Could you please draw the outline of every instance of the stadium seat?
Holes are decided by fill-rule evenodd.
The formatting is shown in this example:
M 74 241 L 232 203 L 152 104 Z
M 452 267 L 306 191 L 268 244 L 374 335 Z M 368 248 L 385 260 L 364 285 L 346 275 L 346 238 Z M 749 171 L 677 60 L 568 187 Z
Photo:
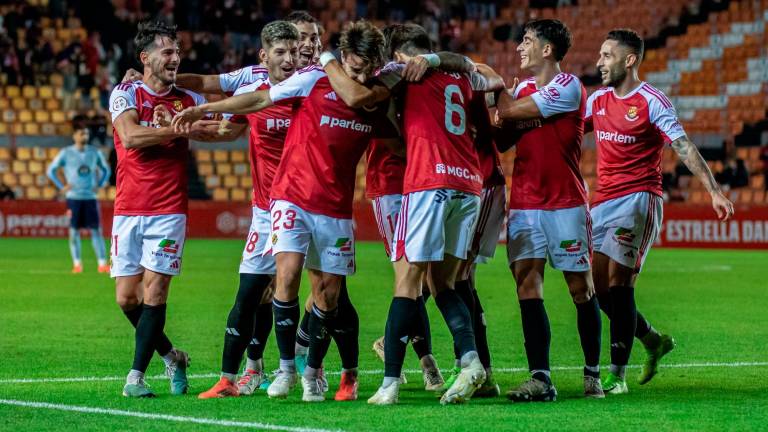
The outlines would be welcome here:
M 0 160 L 0 174 L 2 174 L 9 173 L 11 169 L 11 166 L 9 162 L 5 160 Z
M 61 104 L 59 100 L 57 99 L 52 98 L 50 99 L 45 99 L 45 103 L 44 106 L 46 110 L 53 112 L 58 110 L 61 109 Z
M 199 148 L 196 152 L 196 159 L 198 162 L 211 162 L 212 160 L 212 155 L 210 150 L 200 149 Z
M 237 187 L 239 184 L 239 180 L 238 176 L 234 175 L 227 175 L 224 177 L 224 181 L 223 183 L 224 187 L 230 188 Z
M 224 162 L 220 162 L 215 165 L 216 169 L 216 173 L 219 175 L 227 175 L 232 174 L 232 165 L 228 163 Z
M 49 86 L 40 86 L 38 90 L 38 96 L 43 99 L 50 99 L 54 98 L 54 94 L 53 87 Z
M 27 108 L 27 104 L 26 99 L 19 97 L 13 97 L 11 100 L 11 107 L 15 110 L 23 110 Z
M 250 189 L 253 187 L 252 180 L 251 176 L 244 176 L 240 177 L 240 186 L 245 188 Z
M 56 110 L 51 113 L 51 121 L 58 124 L 67 122 L 67 117 L 65 113 L 61 111 L 57 110 Z
M 43 164 L 39 161 L 33 161 L 35 160 L 28 162 L 28 172 L 32 174 L 39 174 L 43 172 L 44 170 Z
M 229 160 L 229 152 L 226 150 L 214 150 L 213 153 L 213 161 L 218 163 L 223 162 L 228 162 Z
M 25 123 L 24 125 L 23 134 L 26 135 L 40 135 L 40 125 L 36 123 Z
M 57 131 L 56 127 L 54 124 L 50 123 L 46 123 L 41 125 L 41 134 L 44 135 L 49 136 L 56 135 Z
M 200 162 L 202 163 L 198 163 L 198 173 L 202 176 L 209 176 L 214 174 L 214 169 L 213 165 L 209 162 Z
M 30 174 L 26 173 L 22 173 L 18 175 L 19 179 L 19 185 L 22 186 L 32 186 L 34 183 L 34 178 L 35 177 Z
M 8 86 L 4 86 L 4 95 L 9 98 L 17 98 L 21 96 L 21 91 L 19 87 L 17 86 L 12 85 Z
M 9 132 L 8 126 L 6 122 L 2 122 L 1 124 L 0 122 L 0 136 L 8 134 Z
M 219 176 L 214 175 L 210 175 L 206 177 L 205 182 L 207 188 L 212 189 L 221 186 L 221 181 Z
M 250 166 L 246 163 L 241 163 L 243 162 L 234 164 L 233 168 L 233 172 L 235 175 L 242 176 L 248 175 L 250 171 Z
M 233 162 L 247 162 L 248 158 L 247 154 L 245 150 L 232 150 L 230 153 L 230 161 Z
M 32 159 L 32 152 L 31 148 L 27 147 L 19 147 L 16 151 L 16 158 L 20 161 L 24 161 Z
M 42 189 L 42 198 L 48 200 L 55 198 L 57 194 L 57 190 L 53 187 L 49 186 L 47 186 Z M 100 192 L 104 190 L 105 189 L 100 189 Z
M 248 199 L 248 194 L 247 194 L 245 189 L 239 188 L 235 188 L 231 190 L 231 199 L 234 201 L 247 201 Z
M 10 187 L 13 187 L 18 185 L 18 177 L 16 174 L 10 173 L 4 173 L 2 177 L 4 183 Z
M 227 189 L 219 187 L 213 190 L 213 200 L 216 201 L 225 201 L 229 200 L 229 193 L 228 189 Z
M 42 194 L 41 190 L 37 187 L 32 186 L 26 188 L 26 192 L 25 194 L 27 199 L 31 199 L 33 200 L 42 198 Z
M 114 201 L 114 200 L 116 196 L 116 188 L 113 186 L 112 186 L 108 188 L 107 197 L 108 200 Z

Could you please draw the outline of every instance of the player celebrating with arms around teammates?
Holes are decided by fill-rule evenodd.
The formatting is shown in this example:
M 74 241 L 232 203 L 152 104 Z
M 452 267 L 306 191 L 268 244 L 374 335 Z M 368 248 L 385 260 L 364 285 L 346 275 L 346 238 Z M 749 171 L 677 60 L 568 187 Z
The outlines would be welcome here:
M 469 311 L 453 288 L 460 261 L 466 259 L 477 218 L 482 182 L 477 154 L 469 132 L 473 119 L 466 112 L 475 90 L 484 91 L 502 87 L 503 81 L 488 69 L 490 80 L 476 73 L 470 75 L 430 70 L 420 82 L 405 83 L 403 78 L 405 69 L 404 64 L 390 63 L 378 77 L 382 84 L 368 88 L 357 84 L 345 77 L 328 54 L 320 57 L 339 96 L 353 106 L 363 105 L 387 99 L 396 91 L 403 91 L 403 131 L 408 155 L 403 188 L 403 201 L 398 218 L 392 260 L 395 264 L 395 291 L 385 330 L 385 375 L 382 385 L 368 403 L 382 405 L 398 403 L 401 370 L 407 342 L 413 334 L 413 322 L 420 315 L 417 300 L 421 294 L 423 274 L 429 273 L 435 293 L 435 300 L 449 327 L 461 357 L 462 371 L 454 384 L 441 398 L 441 403 L 460 403 L 468 400 L 485 379 L 485 372 L 476 350 Z M 399 60 L 425 54 L 436 61 L 438 55 L 431 53 L 431 43 L 425 29 L 411 24 L 401 26 L 390 34 L 390 49 Z M 391 44 L 396 39 L 402 41 L 398 47 Z
M 63 148 L 56 156 L 47 170 L 47 175 L 57 188 L 65 193 L 67 205 L 70 215 L 69 242 L 73 266 L 72 273 L 82 273 L 80 229 L 86 228 L 90 230 L 92 245 L 98 261 L 98 273 L 105 273 L 109 271 L 101 225 L 99 207 L 96 191 L 107 184 L 111 171 L 101 152 L 93 146 L 88 145 L 89 133 L 86 116 L 77 116 L 72 120 L 73 132 L 73 145 Z M 59 169 L 63 169 L 65 182 L 61 181 L 57 173 Z
M 526 23 L 523 41 L 517 48 L 521 58 L 521 68 L 535 76 L 520 83 L 514 91 L 514 97 L 503 91 L 498 101 L 498 114 L 501 119 L 514 121 L 519 134 L 509 201 L 508 236 L 507 248 L 509 264 L 516 282 L 526 351 L 531 379 L 506 394 L 512 401 L 555 401 L 557 393 L 550 377 L 549 355 L 551 334 L 543 299 L 544 268 L 548 258 L 552 267 L 562 271 L 577 310 L 577 325 L 585 360 L 584 377 L 585 397 L 604 398 L 599 379 L 599 364 L 601 329 L 600 313 L 590 270 L 591 246 L 589 213 L 585 186 L 579 169 L 586 103 L 586 90 L 576 76 L 561 72 L 559 62 L 563 59 L 571 45 L 571 33 L 561 21 L 545 19 Z
M 211 389 L 198 396 L 203 399 L 252 394 L 265 381 L 262 356 L 272 323 L 271 286 L 275 272 L 274 256 L 262 254 L 270 237 L 271 222 L 269 210 L 269 194 L 274 176 L 281 159 L 287 130 L 291 122 L 292 104 L 282 103 L 246 116 L 234 116 L 227 122 L 230 138 L 238 137 L 250 125 L 249 148 L 253 189 L 252 193 L 253 217 L 240 263 L 240 284 L 235 302 L 229 314 L 225 331 L 221 378 Z M 299 35 L 295 27 L 286 21 L 274 21 L 265 26 L 261 33 L 262 48 L 259 55 L 268 72 L 265 76 L 237 89 L 235 95 L 267 89 L 293 75 L 298 54 L 297 45 Z M 249 351 L 243 378 L 235 385 L 237 374 L 243 355 L 248 347 Z M 262 304 L 265 297 L 269 299 L 268 303 Z
M 594 256 L 594 280 L 601 306 L 610 320 L 611 346 L 611 370 L 602 384 L 606 392 L 619 394 L 628 392 L 624 374 L 635 336 L 640 338 L 649 355 L 640 378 L 641 385 L 647 382 L 656 374 L 659 359 L 674 347 L 674 341 L 669 337 L 658 333 L 635 308 L 634 285 L 649 250 L 659 233 L 662 220 L 662 187 L 661 164 L 664 145 L 669 143 L 689 170 L 699 178 L 711 195 L 713 208 L 723 221 L 733 215 L 733 205 L 722 193 L 704 160 L 679 123 L 674 107 L 662 92 L 639 79 L 638 74 L 644 51 L 644 41 L 632 29 L 611 30 L 602 46 L 597 64 L 604 86 L 591 95 L 587 104 L 587 123 L 593 127 L 597 150 L 597 170 L 598 182 L 592 201 Z
M 207 131 L 206 125 L 191 127 L 189 133 L 176 133 L 170 126 L 170 113 L 204 102 L 203 97 L 174 85 L 180 58 L 175 28 L 160 22 L 139 23 L 139 30 L 134 40 L 138 58 L 144 66 L 144 82 L 123 83 L 115 87 L 110 98 L 110 110 L 114 127 L 114 138 L 118 161 L 117 170 L 117 194 L 115 199 L 111 254 L 112 262 L 111 276 L 115 278 L 117 302 L 136 329 L 135 357 L 122 394 L 128 397 L 155 397 L 143 379 L 154 349 L 163 357 L 171 384 L 171 394 L 186 394 L 188 387 L 186 373 L 189 355 L 173 348 L 163 331 L 166 319 L 166 302 L 172 277 L 179 274 L 186 230 L 187 196 L 187 163 L 190 133 Z M 207 126 L 218 127 L 218 122 Z
M 352 208 L 356 165 L 374 135 L 393 136 L 395 132 L 383 109 L 351 109 L 337 96 L 321 68 L 312 66 L 296 72 L 292 77 L 268 89 L 244 94 L 186 110 L 173 119 L 177 129 L 184 130 L 205 112 L 244 113 L 259 111 L 284 100 L 293 102 L 294 114 L 286 139 L 285 149 L 271 191 L 272 234 L 269 247 L 275 256 L 277 269 L 274 305 L 277 344 L 280 352 L 280 369 L 267 392 L 270 397 L 285 398 L 297 382 L 294 348 L 299 314 L 298 294 L 302 268 L 306 261 L 312 287 L 314 303 L 309 323 L 310 343 L 307 366 L 302 377 L 303 401 L 324 401 L 324 386 L 321 381 L 320 368 L 329 345 L 323 341 L 325 332 L 331 334 L 340 350 L 343 369 L 340 388 L 335 397 L 336 401 L 357 399 L 358 322 L 345 319 L 353 314 L 340 310 L 344 305 L 338 301 L 343 277 L 355 272 Z M 367 21 L 356 21 L 342 33 L 340 44 L 346 75 L 361 83 L 366 82 L 383 61 L 381 32 Z

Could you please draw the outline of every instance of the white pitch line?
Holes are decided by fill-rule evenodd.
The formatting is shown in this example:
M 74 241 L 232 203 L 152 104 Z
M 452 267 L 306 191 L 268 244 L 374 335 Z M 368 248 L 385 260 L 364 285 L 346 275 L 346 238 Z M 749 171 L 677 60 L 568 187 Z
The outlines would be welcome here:
M 94 414 L 102 414 L 114 416 L 133 417 L 147 419 L 172 421 L 174 422 L 199 424 L 216 426 L 235 427 L 254 429 L 293 432 L 333 432 L 330 430 L 324 429 L 286 426 L 266 423 L 223 420 L 207 418 L 182 416 L 141 412 L 71 405 L 16 400 L 0 399 L 0 404 L 38 409 L 44 409 L 64 411 Z
M 125 376 L 94 376 L 90 377 L 71 377 L 0 379 L 0 384 L 54 383 L 92 382 L 97 381 L 121 381 L 125 380 Z M 698 363 L 661 364 L 660 369 L 713 368 L 731 368 L 754 367 L 764 367 L 768 366 L 768 362 L 700 362 Z M 510 373 L 527 372 L 528 368 L 521 367 L 517 368 L 493 368 L 494 373 Z M 189 374 L 187 378 L 192 379 L 215 378 L 219 377 L 220 373 L 206 373 L 204 374 Z M 555 366 L 550 369 L 557 371 L 563 371 L 582 370 L 584 366 Z M 384 373 L 383 369 L 375 369 L 373 370 L 361 370 L 357 373 L 361 375 L 378 375 Z M 164 375 L 154 375 L 146 378 L 152 380 L 156 380 L 169 379 Z M 421 374 L 422 371 L 418 369 L 408 369 L 403 372 L 410 374 Z M 340 371 L 325 371 L 326 375 L 340 375 Z M 628 368 L 636 369 L 641 367 L 641 365 L 629 365 Z M 442 372 L 449 372 L 447 369 Z

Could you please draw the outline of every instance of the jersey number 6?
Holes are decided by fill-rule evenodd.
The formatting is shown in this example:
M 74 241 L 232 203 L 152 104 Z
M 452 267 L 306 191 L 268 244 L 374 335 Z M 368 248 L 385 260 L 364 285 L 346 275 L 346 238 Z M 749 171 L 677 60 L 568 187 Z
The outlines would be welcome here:
M 464 135 L 466 128 L 466 114 L 463 106 L 464 100 L 460 88 L 456 85 L 452 84 L 445 87 L 444 95 L 445 97 L 445 126 L 447 131 L 456 135 Z M 453 95 L 458 95 L 459 103 L 453 103 Z M 458 124 L 454 124 L 454 112 L 458 117 Z

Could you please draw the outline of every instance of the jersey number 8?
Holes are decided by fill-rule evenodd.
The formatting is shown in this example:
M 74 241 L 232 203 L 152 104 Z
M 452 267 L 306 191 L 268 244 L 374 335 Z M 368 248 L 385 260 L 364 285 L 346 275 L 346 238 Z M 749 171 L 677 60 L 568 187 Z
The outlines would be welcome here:
M 466 128 L 466 115 L 463 105 L 464 99 L 460 89 L 457 85 L 452 84 L 445 87 L 444 95 L 445 99 L 445 126 L 447 131 L 456 135 L 464 135 Z M 453 95 L 458 95 L 459 103 L 453 103 Z M 458 124 L 454 123 L 454 112 L 458 117 Z

